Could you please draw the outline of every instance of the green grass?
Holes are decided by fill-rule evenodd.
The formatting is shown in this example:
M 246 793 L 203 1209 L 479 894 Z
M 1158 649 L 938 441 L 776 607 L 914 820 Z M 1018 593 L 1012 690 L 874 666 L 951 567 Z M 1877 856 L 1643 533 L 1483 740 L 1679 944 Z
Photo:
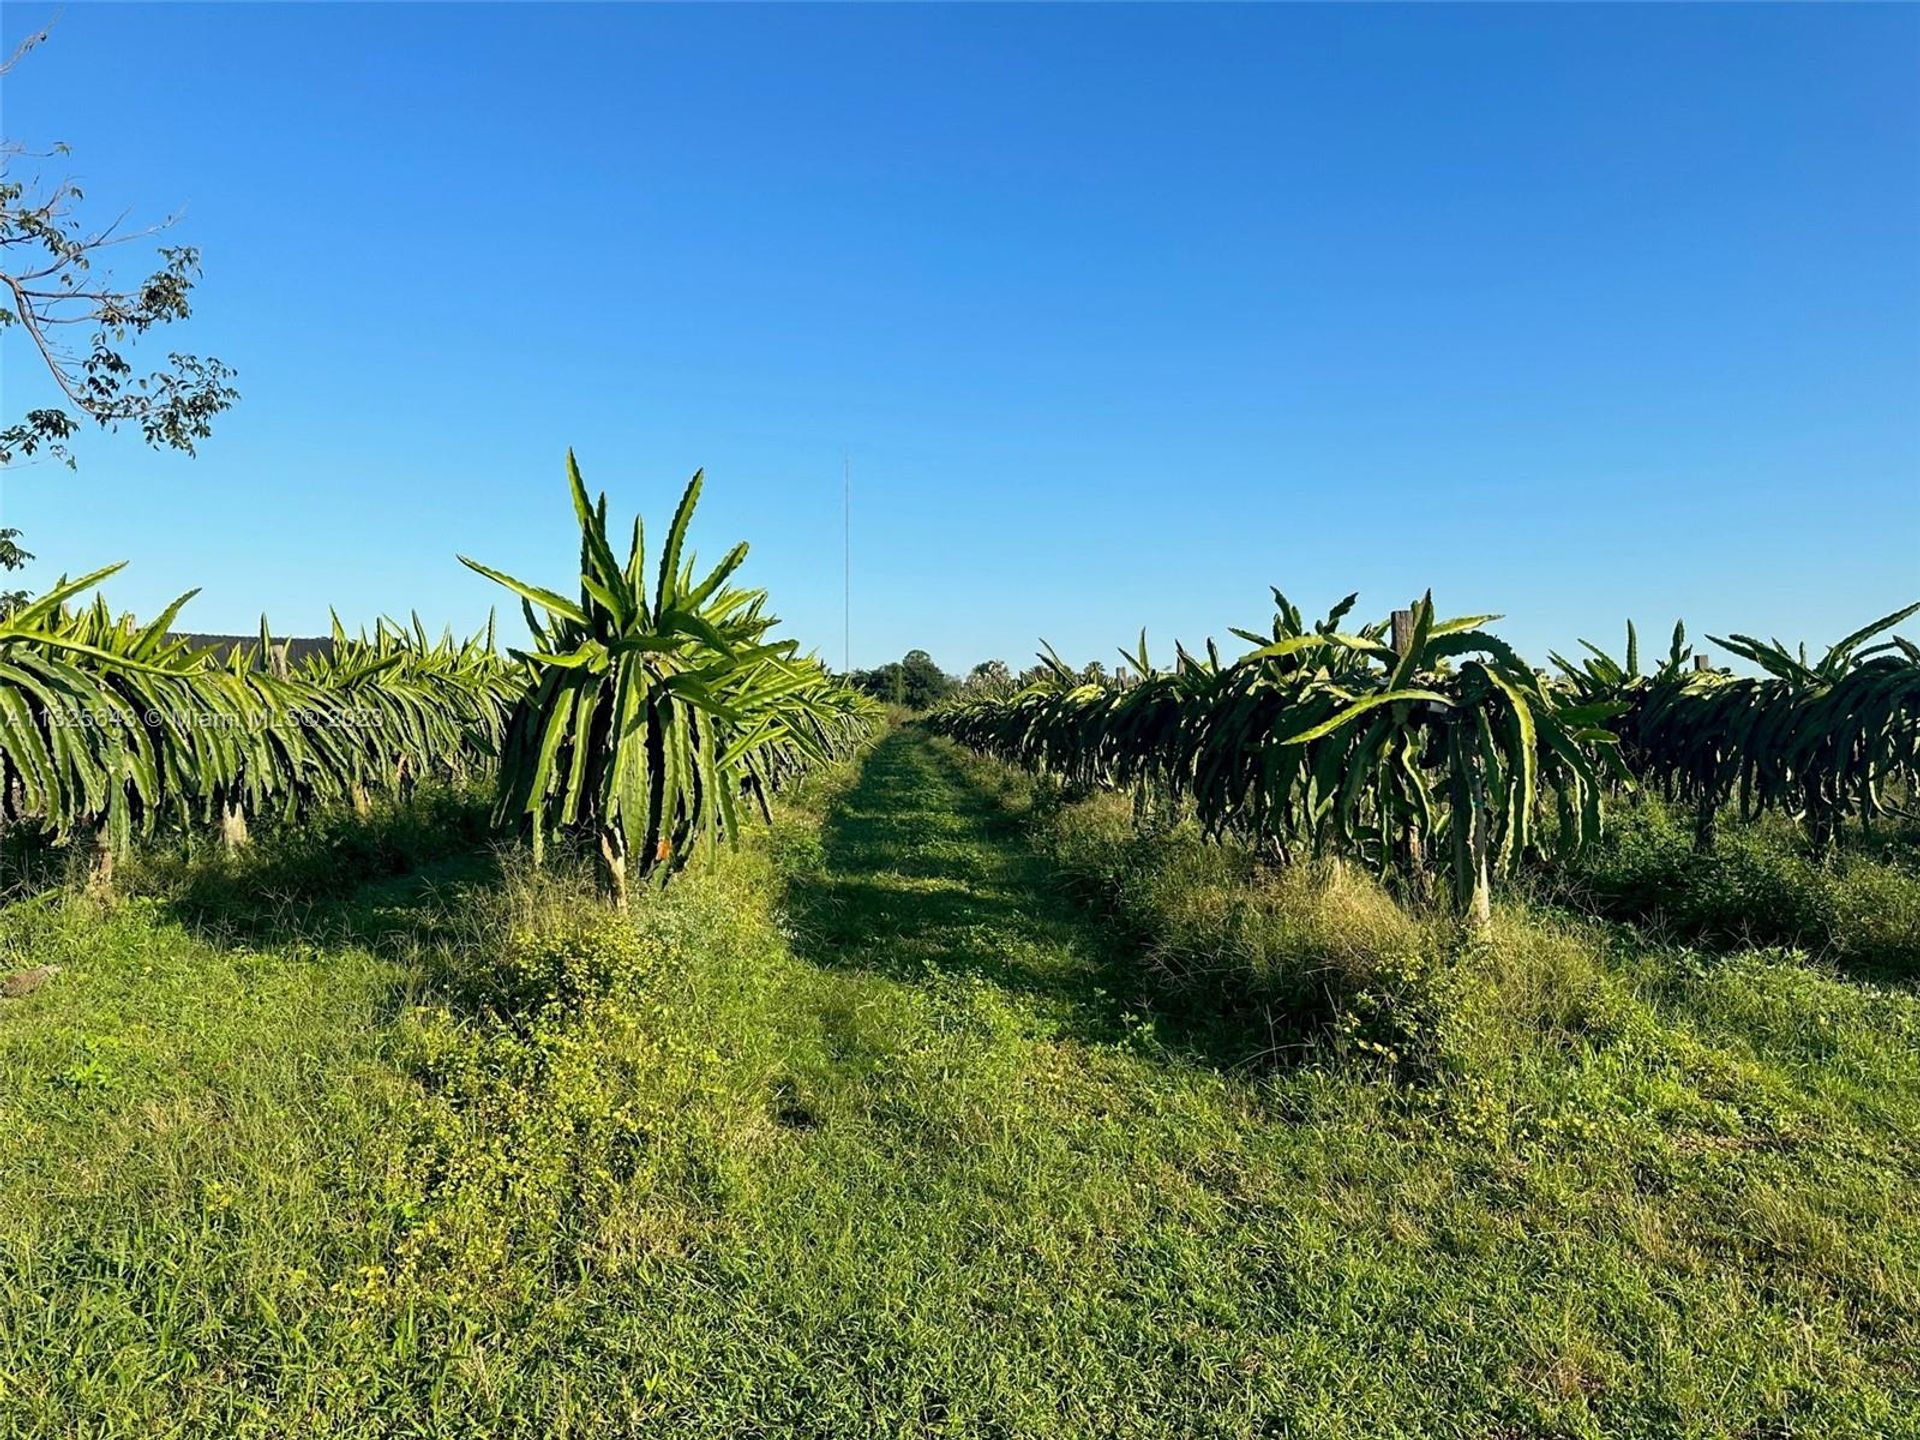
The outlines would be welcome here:
M 784 807 L 775 831 L 611 918 L 577 879 L 450 847 L 335 841 L 132 876 L 140 895 L 109 908 L 58 896 L 0 910 L 6 967 L 63 966 L 40 992 L 0 1004 L 0 1433 L 25 1435 L 1270 1436 L 1920 1435 L 1920 1006 L 1911 992 L 1844 977 L 1790 951 L 1684 950 L 1546 909 L 1503 908 L 1493 942 L 1467 953 L 1357 880 L 1270 876 L 1175 829 L 1139 837 L 1109 801 L 1068 805 L 909 727 Z

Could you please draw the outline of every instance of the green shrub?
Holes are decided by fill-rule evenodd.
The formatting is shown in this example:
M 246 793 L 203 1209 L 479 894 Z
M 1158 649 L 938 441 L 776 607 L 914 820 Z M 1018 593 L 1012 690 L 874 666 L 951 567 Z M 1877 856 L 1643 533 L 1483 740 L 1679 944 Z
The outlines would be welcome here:
M 1876 853 L 1856 844 L 1822 860 L 1809 854 L 1794 829 L 1783 821 L 1721 825 L 1716 848 L 1703 854 L 1693 847 L 1691 825 L 1680 821 L 1655 798 L 1621 809 L 1606 840 L 1581 856 L 1546 873 L 1541 893 L 1553 900 L 1593 914 L 1639 923 L 1673 938 L 1720 949 L 1775 945 L 1799 948 L 1843 966 L 1890 978 L 1920 978 L 1920 852 L 1897 836 Z
M 1273 1059 L 1318 1048 L 1378 1059 L 1398 1073 L 1428 1072 L 1442 1062 L 1454 939 L 1451 925 L 1410 912 L 1373 877 L 1339 861 L 1271 869 L 1240 846 L 1206 841 L 1191 823 L 1136 822 L 1129 799 L 1109 793 L 1070 798 L 1041 781 L 1030 794 L 1036 840 L 1086 901 L 1111 918 L 1138 959 L 1143 979 L 1162 1002 L 1239 1035 L 1237 1059 Z

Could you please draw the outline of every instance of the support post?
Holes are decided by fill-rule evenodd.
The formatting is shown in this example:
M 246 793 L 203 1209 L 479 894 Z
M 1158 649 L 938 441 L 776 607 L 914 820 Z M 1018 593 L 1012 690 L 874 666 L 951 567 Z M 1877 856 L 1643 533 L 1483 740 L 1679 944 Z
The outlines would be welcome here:
M 1392 612 L 1391 623 L 1392 647 L 1397 655 L 1405 656 L 1412 647 L 1414 630 L 1414 612 L 1410 609 L 1398 609 Z
M 601 861 L 603 889 L 615 911 L 628 910 L 628 864 L 625 834 L 618 826 L 602 825 L 599 835 L 599 849 Z
M 92 858 L 87 887 L 88 891 L 96 895 L 109 895 L 113 892 L 116 856 L 109 836 L 108 829 L 104 821 L 94 830 Z
M 1408 814 L 1400 820 L 1400 830 L 1395 843 L 1395 859 L 1415 894 L 1424 898 L 1426 891 L 1425 858 L 1422 840 L 1413 816 Z M 1413 609 L 1395 609 L 1391 616 L 1391 644 L 1397 656 L 1405 657 L 1413 646 L 1415 626 Z

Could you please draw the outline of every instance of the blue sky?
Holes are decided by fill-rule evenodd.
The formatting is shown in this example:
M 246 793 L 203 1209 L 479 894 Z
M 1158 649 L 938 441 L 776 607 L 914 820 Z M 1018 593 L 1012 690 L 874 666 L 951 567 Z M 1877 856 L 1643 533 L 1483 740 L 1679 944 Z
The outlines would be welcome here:
M 1372 615 L 1431 585 L 1443 611 L 1500 610 L 1523 649 L 1617 636 L 1622 621 L 1824 639 L 1920 595 L 1920 17 L 1914 8 L 841 8 L 68 5 L 51 40 L 5 82 L 4 134 L 36 144 L 64 139 L 97 214 L 186 212 L 174 235 L 205 252 L 194 320 L 162 341 L 236 364 L 244 399 L 194 461 L 145 451 L 132 434 L 87 439 L 77 473 L 40 465 L 5 475 L 4 517 L 42 557 L 30 580 L 128 558 L 109 595 L 145 613 L 196 583 L 195 629 L 250 629 L 263 608 L 285 633 L 417 608 L 431 623 L 477 624 L 495 597 L 455 552 L 564 587 L 576 553 L 561 475 L 568 445 L 617 511 L 663 518 L 694 467 L 710 476 L 696 537 L 711 557 L 742 535 L 792 632 L 839 660 L 841 452 L 851 449 L 855 492 L 854 662 L 872 664 L 920 644 L 950 669 L 1029 654 L 1043 634 L 1073 658 L 1105 657 L 1146 624 L 1158 650 L 1267 619 L 1269 583 L 1316 610 L 1355 588 Z M 9 414 L 45 397 L 15 339 L 3 353 Z M 9 44 L 51 11 L 12 0 L 0 21 Z

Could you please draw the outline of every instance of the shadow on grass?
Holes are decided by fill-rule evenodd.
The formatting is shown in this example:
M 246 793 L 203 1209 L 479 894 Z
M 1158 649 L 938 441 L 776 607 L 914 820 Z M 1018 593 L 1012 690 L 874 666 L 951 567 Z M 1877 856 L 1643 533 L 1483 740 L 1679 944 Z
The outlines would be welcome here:
M 161 853 L 141 856 L 124 871 L 124 892 L 157 901 L 168 918 L 209 944 L 266 949 L 294 945 L 324 949 L 355 946 L 402 967 L 405 973 L 389 1000 L 394 1012 L 424 996 L 462 1012 L 496 1011 L 510 1002 L 498 983 L 496 960 L 483 919 L 508 878 L 507 857 L 490 835 L 486 804 L 474 794 L 448 790 L 383 805 L 368 817 L 335 810 L 299 824 L 266 828 L 254 843 L 235 852 Z
M 822 968 L 862 970 L 917 984 L 935 973 L 972 976 L 1030 998 L 1059 1021 L 1063 1034 L 1092 1044 L 1114 1043 L 1134 1031 L 1136 1017 L 1150 1019 L 1159 1042 L 1174 1056 L 1223 1069 L 1274 1050 L 1265 1016 L 1227 1016 L 1184 1007 L 1148 987 L 1140 966 L 1128 962 L 1126 942 L 1029 841 L 1019 818 L 955 767 L 918 729 L 893 731 L 870 755 L 858 783 L 836 804 L 823 827 L 821 864 L 788 877 L 788 900 L 801 956 Z

